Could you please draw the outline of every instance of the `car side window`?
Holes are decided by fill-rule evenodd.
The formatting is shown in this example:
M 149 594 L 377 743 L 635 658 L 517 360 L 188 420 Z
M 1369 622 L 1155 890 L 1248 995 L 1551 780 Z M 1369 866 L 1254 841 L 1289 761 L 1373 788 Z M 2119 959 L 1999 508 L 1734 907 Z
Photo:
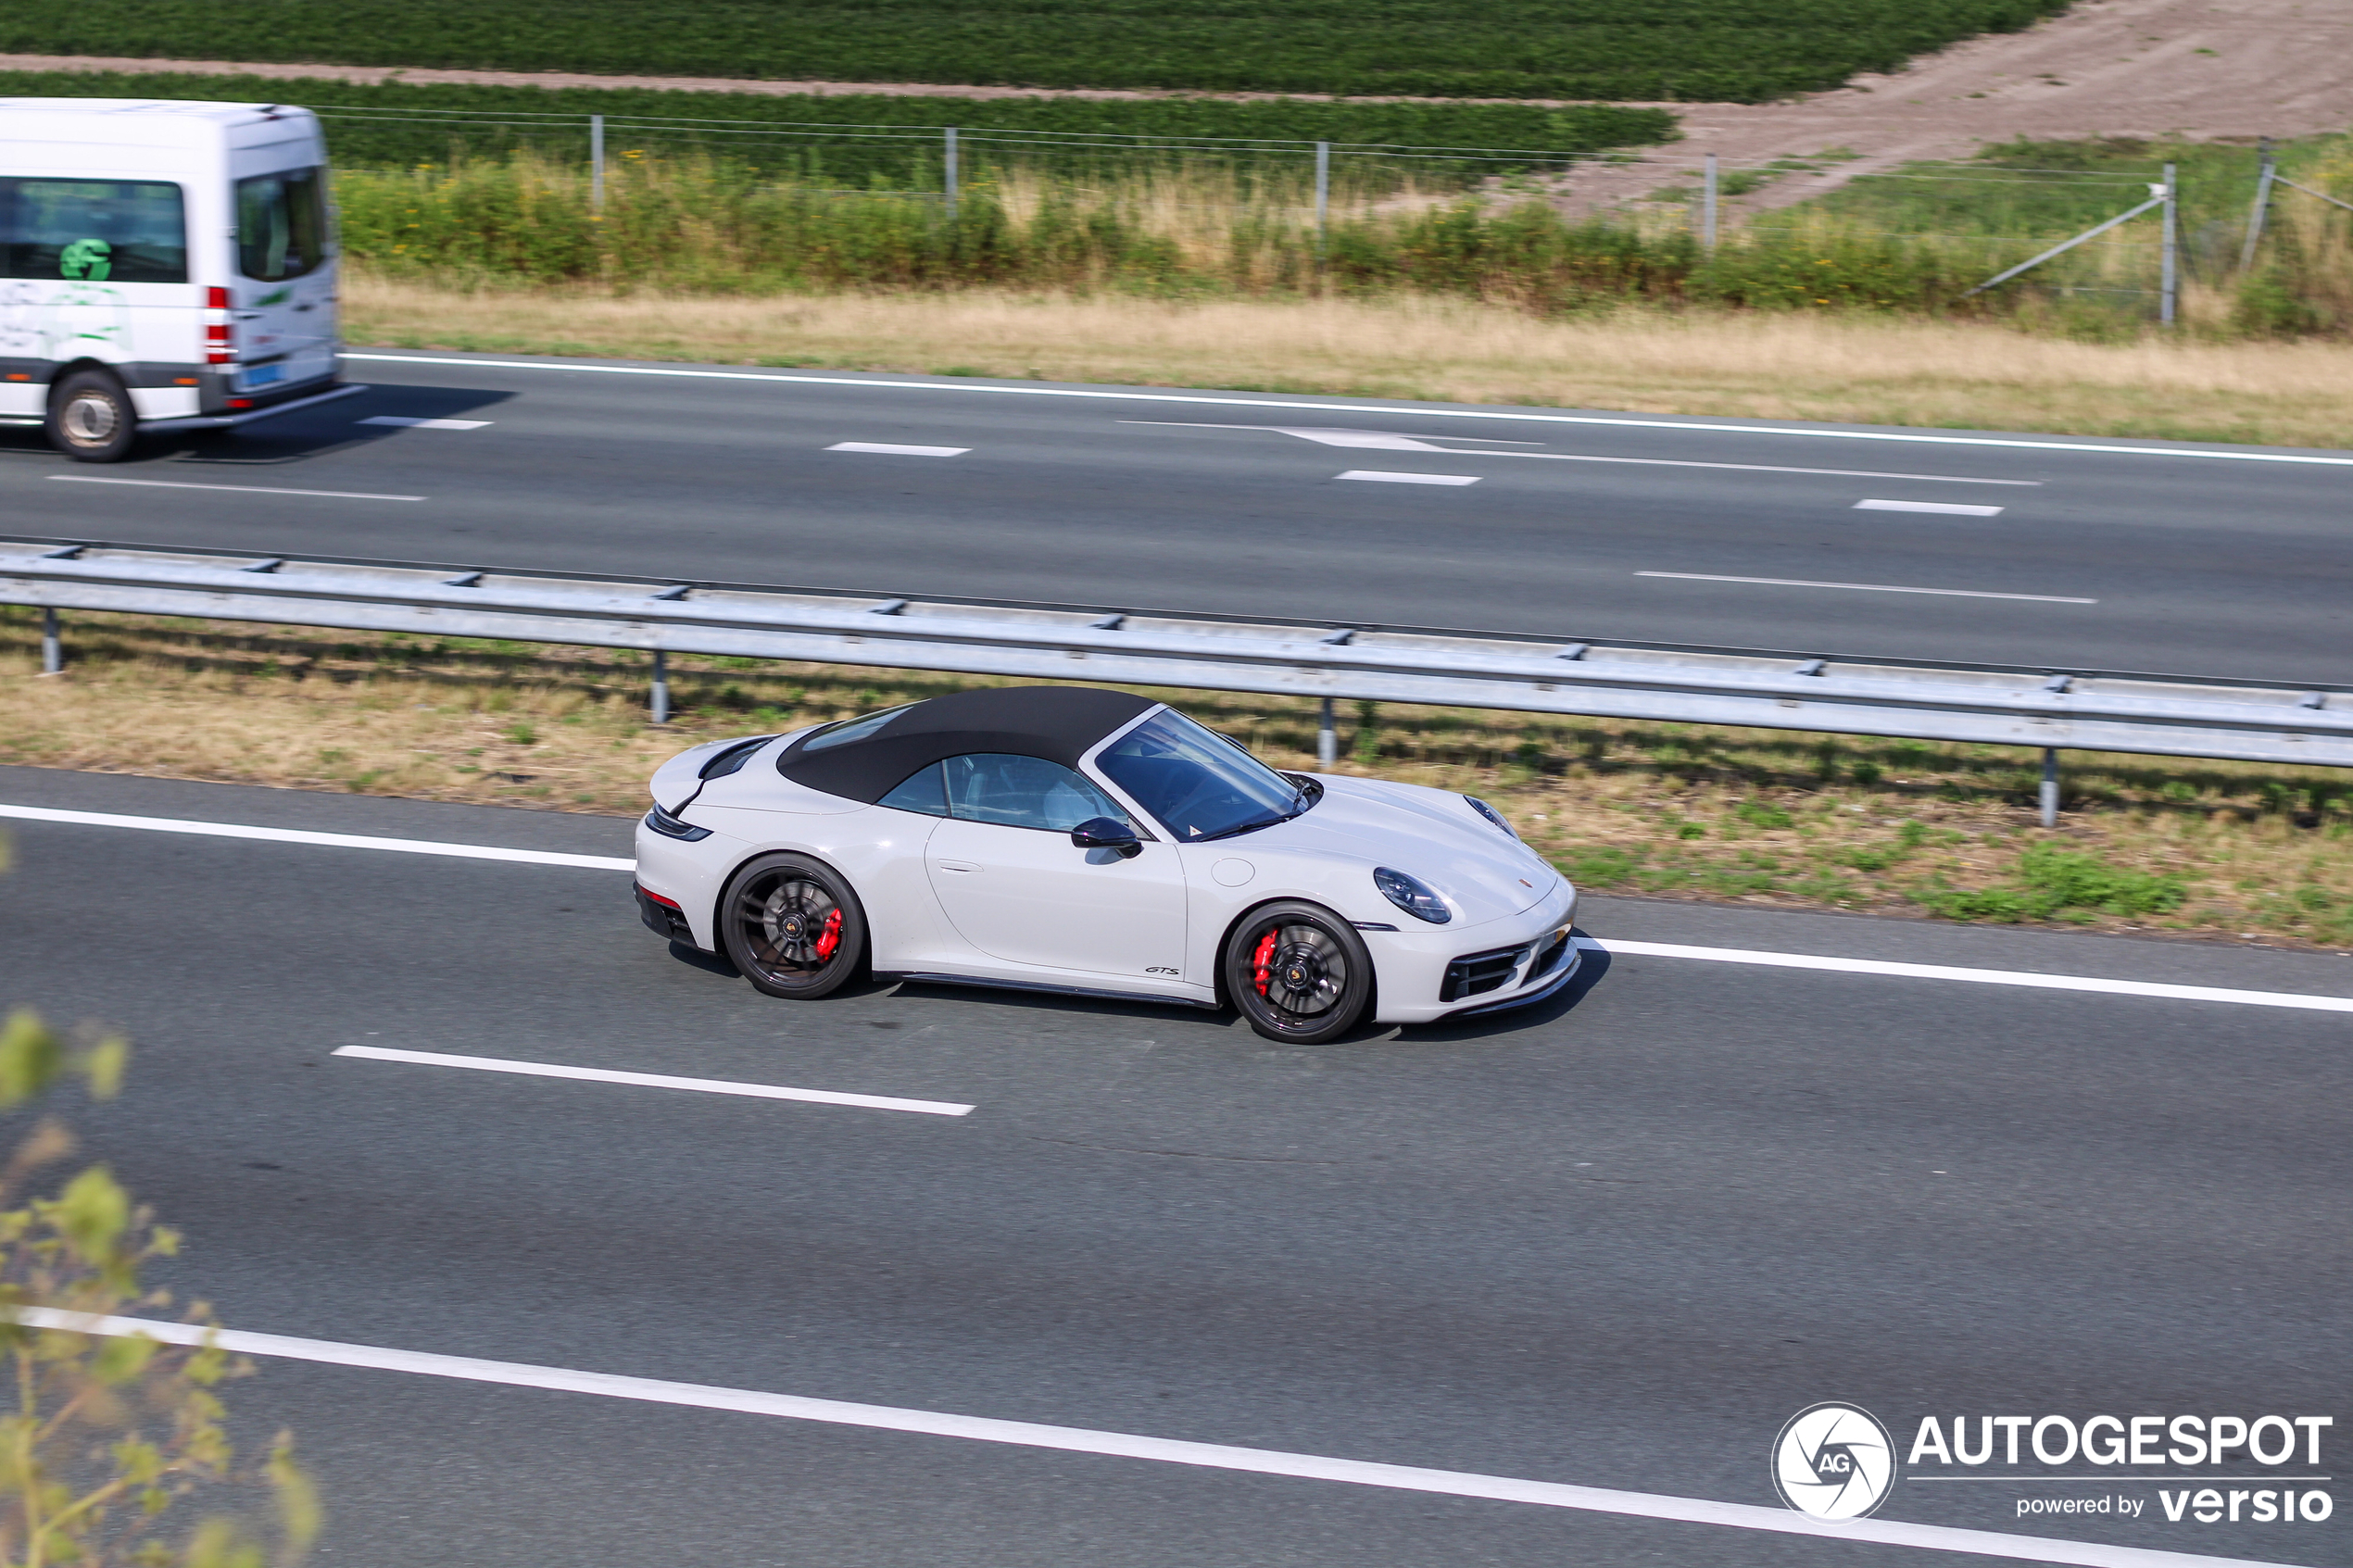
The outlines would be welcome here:
M 1092 818 L 1106 817 L 1127 823 L 1128 818 L 1103 792 L 1071 769 L 1042 759 L 1011 754 L 970 754 L 949 759 L 941 766 L 950 814 L 963 820 L 1066 833 Z
M 941 763 L 935 762 L 920 770 L 882 797 L 878 804 L 885 807 L 941 817 L 950 815 Z

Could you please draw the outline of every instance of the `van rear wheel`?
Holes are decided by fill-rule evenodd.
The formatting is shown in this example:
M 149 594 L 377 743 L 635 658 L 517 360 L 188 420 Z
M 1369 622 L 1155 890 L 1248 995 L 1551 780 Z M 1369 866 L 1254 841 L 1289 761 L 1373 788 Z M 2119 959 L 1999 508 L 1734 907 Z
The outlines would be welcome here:
M 69 374 L 57 387 L 50 401 L 45 431 L 52 445 L 73 460 L 94 463 L 120 461 L 130 455 L 138 434 L 137 415 L 128 392 L 115 376 L 103 370 L 84 370 Z

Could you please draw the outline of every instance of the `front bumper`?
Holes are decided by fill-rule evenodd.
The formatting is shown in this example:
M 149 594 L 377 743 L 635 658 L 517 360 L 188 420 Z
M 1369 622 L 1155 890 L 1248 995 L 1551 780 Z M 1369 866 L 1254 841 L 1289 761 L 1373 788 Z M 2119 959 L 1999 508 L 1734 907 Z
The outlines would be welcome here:
M 1390 1023 L 1418 1023 L 1535 1003 L 1561 989 L 1579 968 L 1581 954 L 1571 933 L 1578 899 L 1575 888 L 1564 879 L 1545 899 L 1516 915 L 1468 927 L 1423 926 L 1412 931 L 1362 933 L 1374 958 L 1378 980 L 1378 1021 Z M 1516 955 L 1499 976 L 1496 962 L 1503 955 Z

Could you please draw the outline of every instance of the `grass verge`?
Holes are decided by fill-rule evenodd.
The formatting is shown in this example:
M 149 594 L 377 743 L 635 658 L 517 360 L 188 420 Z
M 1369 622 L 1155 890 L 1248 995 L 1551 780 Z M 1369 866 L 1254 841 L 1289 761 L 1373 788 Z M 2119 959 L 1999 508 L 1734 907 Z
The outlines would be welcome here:
M 1931 322 L 1867 316 L 1620 310 L 1545 320 L 1506 306 L 1443 298 L 1174 301 L 981 290 L 752 297 L 616 292 L 599 287 L 469 287 L 358 270 L 346 289 L 346 333 L 354 344 L 410 348 L 554 354 L 1630 410 L 1646 412 L 2336 447 L 2353 446 L 2353 343 L 2140 340 L 2112 345 L 2034 337 L 2002 324 Z
M 1506 810 L 1529 840 L 1585 888 L 1674 897 L 2353 947 L 2353 774 L 2069 753 L 2066 813 L 2055 833 L 2033 825 L 2036 756 L 2025 750 L 1365 704 L 1348 713 L 1340 770 L 1480 794 Z M 642 810 L 645 780 L 661 759 L 704 738 L 786 728 L 974 684 L 963 678 L 736 659 L 673 659 L 674 723 L 659 731 L 644 721 L 646 660 L 623 652 L 73 613 L 65 674 L 38 676 L 37 616 L 0 609 L 0 762 L 610 813 Z M 1313 767 L 1315 706 L 1305 699 L 1164 693 L 1282 768 Z

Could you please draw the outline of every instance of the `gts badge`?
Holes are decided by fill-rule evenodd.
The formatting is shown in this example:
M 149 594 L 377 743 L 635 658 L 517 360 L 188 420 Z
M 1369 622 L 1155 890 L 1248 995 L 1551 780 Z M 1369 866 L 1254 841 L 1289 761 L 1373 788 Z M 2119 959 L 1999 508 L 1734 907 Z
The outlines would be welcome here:
M 1172 976 L 1176 975 L 1179 972 L 1176 968 L 1164 966 L 1149 966 L 1145 972 L 1152 974 L 1168 975 Z

